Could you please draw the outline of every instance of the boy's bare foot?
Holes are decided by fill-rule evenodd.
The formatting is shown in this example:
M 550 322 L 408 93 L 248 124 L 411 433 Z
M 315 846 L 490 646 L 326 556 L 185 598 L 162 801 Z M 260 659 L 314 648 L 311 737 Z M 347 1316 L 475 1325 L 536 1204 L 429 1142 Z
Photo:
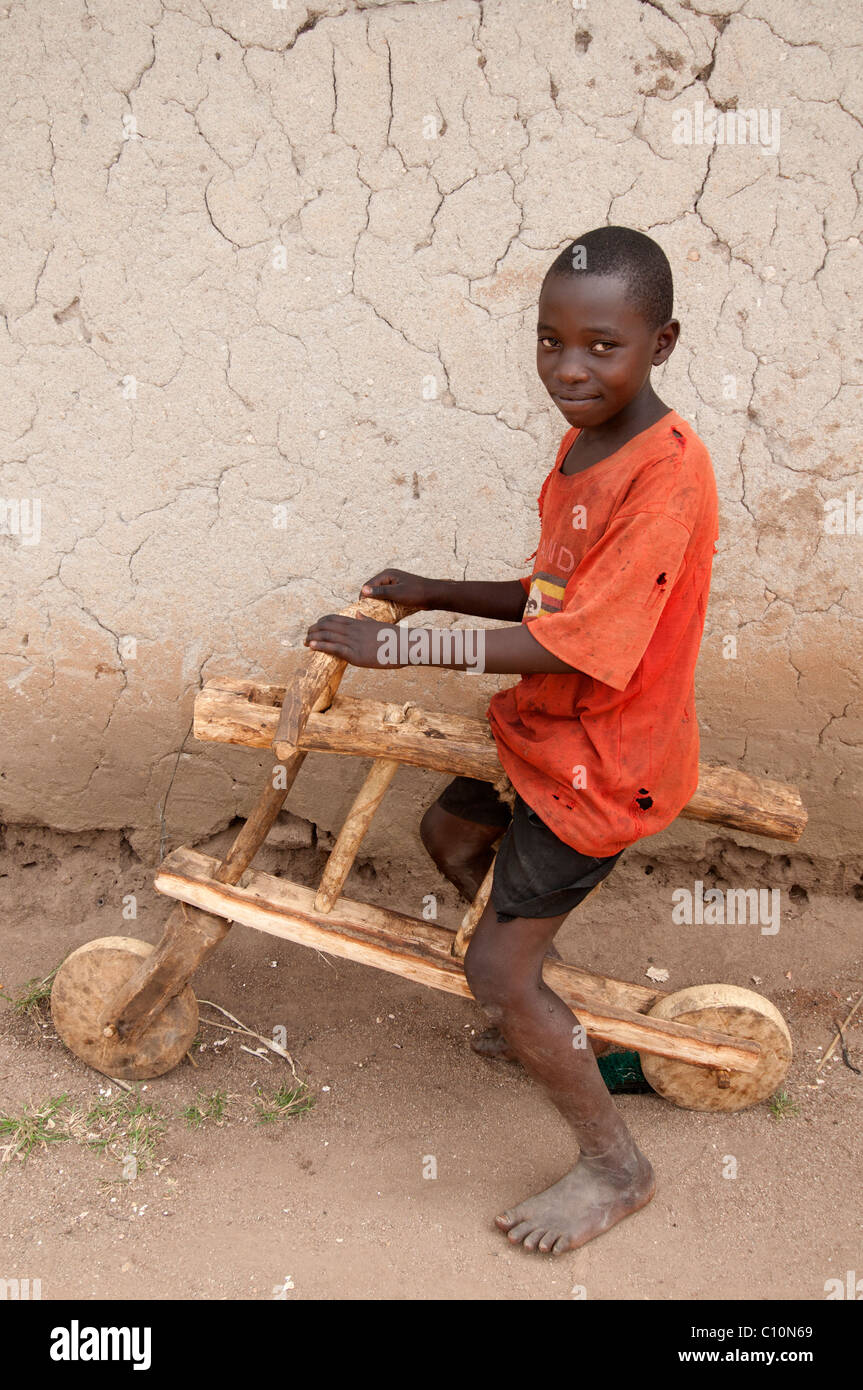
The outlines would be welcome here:
M 503 1060 L 519 1063 L 519 1059 L 498 1028 L 491 1026 L 470 1040 L 470 1046 L 477 1054 L 494 1061 Z M 603 1056 L 611 1052 L 627 1050 L 610 1043 L 598 1043 L 595 1039 L 591 1039 L 591 1045 L 596 1056 Z
M 510 1241 L 532 1251 L 560 1254 L 580 1247 L 647 1204 L 655 1193 L 655 1177 L 648 1160 L 636 1148 L 632 1163 L 623 1170 L 612 1170 L 595 1159 L 581 1158 L 572 1170 L 549 1188 L 495 1219 L 495 1224 L 508 1235 Z

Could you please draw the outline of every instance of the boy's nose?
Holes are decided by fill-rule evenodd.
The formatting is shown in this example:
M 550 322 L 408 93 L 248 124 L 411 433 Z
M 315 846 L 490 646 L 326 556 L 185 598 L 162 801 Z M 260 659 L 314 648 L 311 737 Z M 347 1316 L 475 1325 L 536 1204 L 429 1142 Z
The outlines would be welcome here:
M 584 383 L 590 381 L 590 373 L 583 361 L 575 357 L 562 357 L 558 362 L 556 375 L 561 385 L 568 385 L 580 382 Z

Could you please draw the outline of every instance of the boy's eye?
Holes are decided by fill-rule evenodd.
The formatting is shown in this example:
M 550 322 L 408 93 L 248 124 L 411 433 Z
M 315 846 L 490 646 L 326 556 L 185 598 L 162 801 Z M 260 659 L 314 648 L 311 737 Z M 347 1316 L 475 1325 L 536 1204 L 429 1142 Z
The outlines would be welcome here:
M 600 340 L 591 344 L 591 350 L 600 355 L 605 355 L 617 346 L 614 342 L 604 340 Z M 543 348 L 550 349 L 560 346 L 559 340 L 549 335 L 545 335 L 538 338 L 538 342 Z

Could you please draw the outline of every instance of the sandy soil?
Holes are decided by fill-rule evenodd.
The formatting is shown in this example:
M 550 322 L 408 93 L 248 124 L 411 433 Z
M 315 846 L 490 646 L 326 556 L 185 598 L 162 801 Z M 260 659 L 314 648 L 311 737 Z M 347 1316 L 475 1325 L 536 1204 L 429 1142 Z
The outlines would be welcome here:
M 863 1268 L 859 1187 L 862 1079 L 838 1059 L 816 1074 L 816 1062 L 863 986 L 859 944 L 860 902 L 805 890 L 783 894 L 781 931 L 767 938 L 754 926 L 683 928 L 670 924 L 670 890 L 687 877 L 642 855 L 630 854 L 583 913 L 571 915 L 558 940 L 565 957 L 609 974 L 642 981 L 649 963 L 670 969 L 669 988 L 716 978 L 760 989 L 780 1006 L 792 1029 L 797 1053 L 787 1089 L 799 1109 L 779 1121 L 765 1105 L 724 1118 L 682 1111 L 652 1095 L 621 1097 L 617 1103 L 657 1171 L 659 1190 L 651 1206 L 586 1248 L 559 1259 L 514 1250 L 491 1224 L 494 1214 L 553 1180 L 574 1160 L 564 1124 L 519 1068 L 476 1059 L 466 1040 L 484 1021 L 473 1004 L 238 927 L 194 980 L 197 996 L 217 1002 L 265 1035 L 282 1024 L 299 1072 L 317 1097 L 312 1112 L 264 1127 L 254 1123 L 254 1086 L 272 1091 L 291 1075 L 285 1062 L 259 1060 L 240 1049 L 250 1039 L 202 1027 L 203 1049 L 143 1093 L 168 1117 L 154 1165 L 132 1182 L 120 1181 L 120 1163 L 72 1141 L 3 1166 L 0 1277 L 41 1278 L 43 1298 L 272 1299 L 280 1288 L 289 1299 L 557 1299 L 583 1295 L 590 1299 L 823 1299 L 825 1280 Z M 13 827 L 7 829 L 0 864 L 3 909 L 2 984 L 8 993 L 52 969 L 69 950 L 96 936 L 123 934 L 156 941 L 169 908 L 151 887 L 152 875 L 116 833 L 70 835 Z M 64 1093 L 84 1109 L 110 1084 L 67 1052 L 50 1023 L 23 1019 L 2 1003 L 0 1014 L 0 1111 L 12 1113 Z M 437 893 L 442 923 L 457 924 L 458 895 L 431 869 L 424 875 L 362 863 L 348 880 L 347 894 L 419 912 L 423 893 Z M 320 850 L 274 851 L 266 847 L 255 865 L 312 883 L 324 860 Z M 190 1130 L 180 1114 L 198 1095 L 218 1088 L 230 1095 L 225 1121 Z M 851 1060 L 863 1067 L 863 1016 L 848 1031 Z M 137 895 L 137 921 L 122 920 L 122 898 Z M 737 1160 L 737 1178 L 725 1178 L 729 1155 Z

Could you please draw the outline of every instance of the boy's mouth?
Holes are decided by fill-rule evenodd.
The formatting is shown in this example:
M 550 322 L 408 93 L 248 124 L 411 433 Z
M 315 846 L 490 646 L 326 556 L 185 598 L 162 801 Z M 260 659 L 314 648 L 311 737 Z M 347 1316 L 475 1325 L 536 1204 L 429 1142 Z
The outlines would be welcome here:
M 553 393 L 555 399 L 569 406 L 586 404 L 601 398 L 597 395 L 568 395 L 558 392 Z

